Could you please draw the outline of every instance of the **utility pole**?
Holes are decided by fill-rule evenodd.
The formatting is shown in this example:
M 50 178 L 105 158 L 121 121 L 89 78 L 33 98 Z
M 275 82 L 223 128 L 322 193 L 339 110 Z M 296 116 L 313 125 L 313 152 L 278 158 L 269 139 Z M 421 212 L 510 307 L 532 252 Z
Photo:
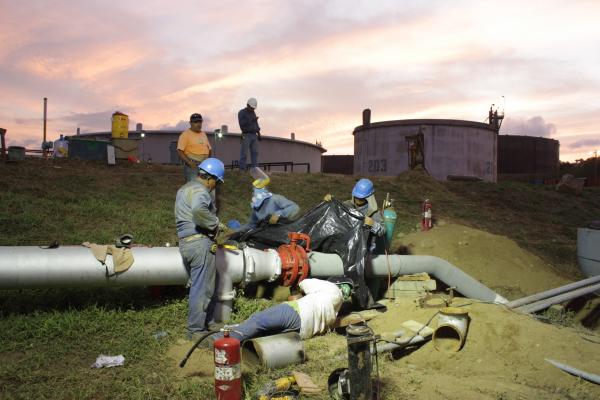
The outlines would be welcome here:
M 47 99 L 48 98 L 44 97 L 43 116 L 43 140 L 42 145 L 43 157 L 46 158 L 47 156 L 47 151 L 45 147 L 46 143 L 47 135 Z
M 6 159 L 6 148 L 5 139 L 6 129 L 0 127 L 1 150 L 1 155 L 3 159 Z

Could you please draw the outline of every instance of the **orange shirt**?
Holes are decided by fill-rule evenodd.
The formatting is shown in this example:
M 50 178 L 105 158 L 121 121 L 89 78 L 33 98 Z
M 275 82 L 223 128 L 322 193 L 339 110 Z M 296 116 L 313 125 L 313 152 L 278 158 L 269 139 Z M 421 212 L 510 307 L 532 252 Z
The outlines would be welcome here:
M 177 149 L 183 151 L 185 155 L 194 160 L 202 160 L 208 157 L 209 153 L 212 148 L 205 133 L 201 131 L 197 133 L 189 129 L 188 129 L 180 134 L 178 141 Z

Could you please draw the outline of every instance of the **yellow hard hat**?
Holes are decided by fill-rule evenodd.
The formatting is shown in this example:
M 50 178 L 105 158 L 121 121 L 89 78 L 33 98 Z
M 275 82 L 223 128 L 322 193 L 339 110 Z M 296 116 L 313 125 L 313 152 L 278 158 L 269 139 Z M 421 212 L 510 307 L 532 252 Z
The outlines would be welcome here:
M 254 187 L 258 189 L 262 189 L 269 185 L 270 181 L 270 178 L 266 177 L 268 178 L 263 178 L 254 180 L 252 184 L 253 186 Z

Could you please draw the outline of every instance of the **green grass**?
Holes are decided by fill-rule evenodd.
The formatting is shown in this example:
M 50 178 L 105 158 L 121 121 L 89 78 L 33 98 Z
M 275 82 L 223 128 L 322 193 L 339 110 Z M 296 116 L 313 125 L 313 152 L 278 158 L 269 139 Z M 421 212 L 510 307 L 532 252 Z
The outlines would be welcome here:
M 166 351 L 184 332 L 187 309 L 186 292 L 181 288 L 168 288 L 161 299 L 153 299 L 145 288 L 111 289 L 82 288 L 76 289 L 20 290 L 0 291 L 0 399 L 56 398 L 73 399 L 212 398 L 212 382 L 195 379 L 179 380 L 165 356 Z M 109 243 L 124 232 L 133 234 L 136 242 L 154 246 L 176 243 L 173 209 L 175 192 L 183 182 L 179 167 L 138 164 L 126 164 L 115 167 L 64 160 L 28 160 L 18 164 L 0 164 L 0 245 L 42 245 L 57 240 L 62 244 L 76 244 L 84 241 Z M 565 275 L 576 275 L 576 228 L 600 216 L 600 190 L 587 188 L 580 197 L 557 193 L 552 188 L 507 182 L 495 184 L 455 182 L 439 183 L 416 172 L 396 177 L 374 178 L 379 201 L 387 191 L 395 201 L 398 218 L 396 233 L 413 231 L 420 220 L 420 206 L 425 197 L 432 200 L 436 217 L 452 220 L 512 238 L 524 248 L 541 256 Z M 313 208 L 327 192 L 340 199 L 347 199 L 357 177 L 319 174 L 273 174 L 271 189 L 294 200 L 305 210 Z M 251 177 L 237 172 L 228 172 L 219 195 L 219 213 L 222 220 L 236 218 L 245 223 L 249 210 Z M 296 367 L 314 376 L 329 374 L 335 367 L 344 365 L 344 349 L 329 349 L 326 358 Z M 266 300 L 236 299 L 233 320 L 239 321 L 272 303 Z M 247 393 L 254 393 L 262 384 L 289 371 L 257 371 L 244 377 Z M 126 367 L 96 370 L 89 367 L 100 353 L 126 355 Z M 307 351 L 317 354 L 323 342 L 319 339 L 307 342 Z M 168 336 L 158 341 L 152 335 L 158 331 L 167 331 Z

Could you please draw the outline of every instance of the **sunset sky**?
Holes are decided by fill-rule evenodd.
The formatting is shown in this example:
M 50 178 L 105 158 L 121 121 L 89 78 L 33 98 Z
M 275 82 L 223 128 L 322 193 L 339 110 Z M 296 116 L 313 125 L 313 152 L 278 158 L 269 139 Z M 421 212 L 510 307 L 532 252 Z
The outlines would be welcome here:
M 129 114 L 132 128 L 141 121 L 146 129 L 186 129 L 190 113 L 199 112 L 205 117 L 205 131 L 227 124 L 231 132 L 239 132 L 237 112 L 250 96 L 256 97 L 263 135 L 287 137 L 294 131 L 298 140 L 320 141 L 330 154 L 353 154 L 352 129 L 361 123 L 362 109 L 371 108 L 373 121 L 420 118 L 440 118 L 485 121 L 491 103 L 505 110 L 506 118 L 500 133 L 550 137 L 560 141 L 561 161 L 588 158 L 591 151 L 600 149 L 600 1 L 459 1 L 295 1 L 275 0 L 253 1 L 118 1 L 20 1 L 0 0 L 0 127 L 7 128 L 7 144 L 39 149 L 42 137 L 43 97 L 48 97 L 48 139 L 56 139 L 61 134 L 110 130 L 110 115 L 117 110 Z

